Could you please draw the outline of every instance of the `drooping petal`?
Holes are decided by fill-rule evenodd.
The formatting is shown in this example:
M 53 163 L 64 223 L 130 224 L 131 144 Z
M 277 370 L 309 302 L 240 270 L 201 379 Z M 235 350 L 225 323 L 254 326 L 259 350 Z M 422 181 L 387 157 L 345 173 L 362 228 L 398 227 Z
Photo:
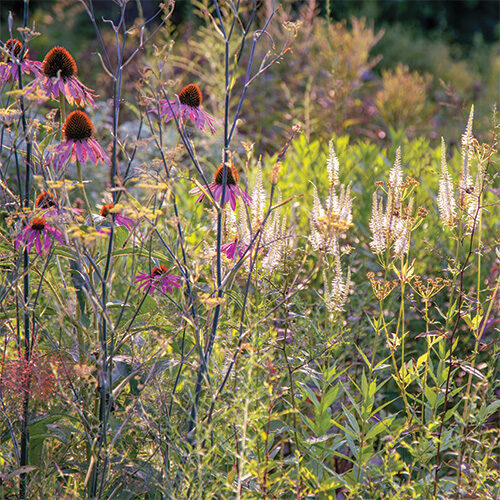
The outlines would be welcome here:
M 51 239 L 50 235 L 51 235 L 50 231 L 45 230 L 41 232 L 41 239 L 43 236 L 45 237 L 44 246 L 45 253 L 47 254 L 51 245 Z
M 39 256 L 42 256 L 42 246 L 41 235 L 41 231 L 36 230 L 35 233 L 35 245 L 36 251 Z
M 236 209 L 236 196 L 232 188 L 232 186 L 228 186 L 228 187 L 227 191 L 229 192 L 230 204 L 233 211 L 237 210 Z

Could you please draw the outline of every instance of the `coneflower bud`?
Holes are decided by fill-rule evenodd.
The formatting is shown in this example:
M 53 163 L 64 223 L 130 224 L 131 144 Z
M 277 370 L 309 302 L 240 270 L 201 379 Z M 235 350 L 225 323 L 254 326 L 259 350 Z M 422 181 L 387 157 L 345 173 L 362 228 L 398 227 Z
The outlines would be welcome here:
M 198 85 L 194 84 L 189 84 L 182 88 L 178 95 L 180 103 L 183 104 L 188 105 L 195 108 L 199 107 L 202 103 L 202 94 L 200 89 Z
M 272 185 L 277 185 L 279 182 L 280 177 L 280 173 L 282 166 L 282 162 L 276 162 L 271 172 L 270 180 Z
M 56 77 L 60 71 L 61 78 L 65 79 L 77 75 L 77 66 L 75 60 L 65 48 L 58 46 L 51 49 L 47 54 L 43 62 L 42 67 L 43 73 L 48 77 Z
M 239 179 L 239 175 L 236 168 L 232 162 L 227 162 L 227 185 L 237 185 Z M 214 183 L 218 185 L 222 185 L 223 181 L 223 176 L 224 164 L 222 163 L 217 169 L 214 175 Z
M 89 139 L 93 134 L 93 125 L 87 114 L 79 110 L 77 110 L 70 113 L 66 119 L 63 128 L 63 134 L 67 140 L 82 140 Z
M 53 196 L 48 192 L 44 191 L 44 192 L 40 193 L 35 202 L 35 208 L 46 209 L 58 206 Z
M 114 206 L 113 202 L 109 204 L 104 204 L 102 207 L 100 211 L 100 215 L 103 217 L 106 217 L 110 213 Z
M 11 54 L 12 54 L 16 57 L 21 53 L 22 47 L 22 43 L 18 40 L 13 38 L 6 41 L 4 48 L 7 51 Z M 5 57 L 7 57 L 6 62 L 7 62 L 11 61 L 11 57 L 5 55 L 4 53 L 0 53 L 0 62 L 3 62 Z M 26 51 L 25 57 L 27 57 L 27 53 Z

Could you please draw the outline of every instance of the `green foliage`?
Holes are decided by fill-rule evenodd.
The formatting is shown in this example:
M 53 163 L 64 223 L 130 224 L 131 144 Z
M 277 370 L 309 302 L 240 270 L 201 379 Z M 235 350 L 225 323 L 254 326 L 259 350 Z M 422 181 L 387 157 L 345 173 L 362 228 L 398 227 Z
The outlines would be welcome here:
M 85 166 L 85 182 L 77 182 L 71 157 L 63 170 L 54 169 L 48 155 L 63 138 L 60 123 L 54 120 L 57 101 L 46 101 L 55 111 L 47 116 L 27 97 L 1 92 L 2 106 L 17 106 L 30 127 L 27 134 L 22 120 L 6 121 L 0 139 L 2 213 L 0 219 L 0 314 L 3 351 L 0 363 L 0 496 L 16 497 L 25 482 L 29 498 L 340 498 L 358 499 L 474 497 L 492 499 L 500 495 L 498 404 L 499 229 L 497 127 L 494 119 L 488 144 L 474 138 L 472 124 L 463 135 L 446 136 L 447 153 L 435 146 L 429 99 L 430 80 L 405 66 L 385 70 L 379 86 L 366 85 L 360 74 L 375 65 L 368 54 L 380 36 L 364 21 L 330 23 L 305 8 L 299 16 L 309 24 L 272 26 L 257 51 L 257 60 L 275 62 L 249 90 L 233 143 L 223 150 L 220 125 L 213 137 L 203 134 L 186 118 L 178 131 L 173 121 L 158 120 L 151 107 L 192 78 L 207 84 L 203 107 L 234 116 L 249 56 L 247 44 L 222 43 L 214 5 L 204 0 L 195 6 L 209 21 L 185 43 L 168 44 L 174 28 L 167 26 L 157 47 L 147 49 L 134 99 L 127 102 L 125 119 L 116 113 L 121 99 L 114 84 L 116 134 L 109 131 L 108 109 L 102 105 L 93 115 L 96 140 L 110 145 L 119 170 L 114 178 L 108 165 Z M 245 189 L 254 199 L 246 204 L 239 196 L 236 211 L 218 205 L 209 194 L 221 186 L 213 175 L 221 160 L 221 150 L 233 177 L 231 187 Z M 27 250 L 19 241 L 41 215 L 62 235 L 48 240 L 48 248 Z M 386 141 L 362 136 L 352 117 L 365 91 L 376 98 L 377 114 L 365 119 L 367 130 L 387 130 Z M 448 174 L 456 211 L 446 223 L 440 191 Z M 54 213 L 32 202 L 42 190 L 50 190 L 59 205 Z M 179 282 L 170 291 L 160 290 L 167 273 Z M 227 25 L 235 13 L 225 4 L 220 15 Z M 291 119 L 303 121 L 305 131 L 289 130 Z M 242 244 L 231 258 L 221 247 Z M 100 208 L 111 199 L 117 203 L 107 215 Z M 275 16 L 287 21 L 286 8 Z M 383 234 L 383 249 L 373 244 Z M 250 15 L 245 7 L 238 22 Z M 381 207 L 385 222 L 376 221 Z M 27 192 L 20 181 L 30 179 Z M 293 54 L 287 45 L 295 37 Z M 426 127 L 432 136 L 419 135 Z

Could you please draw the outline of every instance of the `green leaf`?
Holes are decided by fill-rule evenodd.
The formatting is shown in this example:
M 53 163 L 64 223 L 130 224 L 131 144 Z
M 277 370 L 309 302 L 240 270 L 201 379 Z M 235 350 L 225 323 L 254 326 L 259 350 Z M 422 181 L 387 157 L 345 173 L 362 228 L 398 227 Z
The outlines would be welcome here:
M 365 437 L 366 439 L 367 440 L 372 439 L 385 430 L 387 430 L 388 431 L 394 419 L 394 417 L 389 417 L 379 422 L 373 427 L 369 430 Z
M 351 428 L 355 431 L 356 435 L 360 436 L 360 428 L 356 419 L 352 413 L 342 404 L 343 411 L 351 425 Z
M 339 386 L 338 387 L 338 384 L 333 387 L 329 389 L 327 393 L 323 396 L 321 403 L 322 406 L 329 407 L 335 400 L 337 398 Z

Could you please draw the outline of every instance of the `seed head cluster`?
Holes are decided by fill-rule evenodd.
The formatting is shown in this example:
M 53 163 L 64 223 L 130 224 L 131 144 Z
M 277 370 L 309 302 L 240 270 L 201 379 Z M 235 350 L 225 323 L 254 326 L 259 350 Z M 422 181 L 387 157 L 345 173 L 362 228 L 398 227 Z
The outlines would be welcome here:
M 194 84 L 189 84 L 182 88 L 178 95 L 180 103 L 183 104 L 188 105 L 192 107 L 199 107 L 202 103 L 202 94 L 200 89 L 198 85 Z
M 61 78 L 66 79 L 77 75 L 77 66 L 75 60 L 65 48 L 58 46 L 51 49 L 47 54 L 43 62 L 42 67 L 43 73 L 48 77 L 56 77 L 60 71 Z
M 239 180 L 239 176 L 238 172 L 236 168 L 232 162 L 227 164 L 227 185 L 237 185 Z M 218 185 L 222 185 L 223 181 L 224 164 L 222 163 L 217 169 L 214 175 L 214 182 Z
M 89 139 L 93 134 L 93 125 L 87 114 L 79 110 L 76 110 L 69 114 L 64 124 L 63 129 L 64 136 L 68 140 L 82 140 Z
M 45 228 L 46 224 L 46 222 L 44 218 L 34 218 L 31 225 L 31 229 L 34 230 L 41 231 Z

